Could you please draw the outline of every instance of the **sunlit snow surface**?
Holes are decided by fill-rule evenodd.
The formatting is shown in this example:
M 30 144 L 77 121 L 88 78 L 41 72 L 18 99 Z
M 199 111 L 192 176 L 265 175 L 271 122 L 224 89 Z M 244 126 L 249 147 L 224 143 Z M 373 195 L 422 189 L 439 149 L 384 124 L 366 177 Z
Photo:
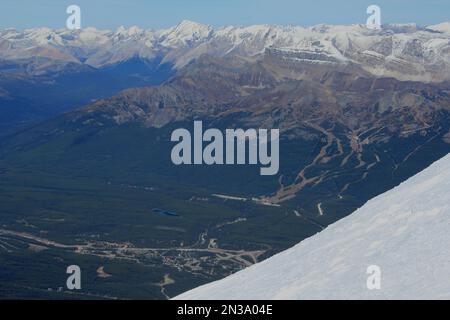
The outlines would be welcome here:
M 176 299 L 450 299 L 450 155 L 447 156 L 396 188 L 375 198 L 351 215 L 302 243 L 263 262 L 220 281 L 195 289 L 180 296 Z M 381 290 L 369 290 L 367 286 L 367 268 L 372 265 L 381 267 Z
M 73 31 L 65 29 L 54 30 L 49 28 L 41 28 L 22 30 L 8 29 L 0 30 L 0 60 L 11 61 L 33 59 L 37 57 L 63 62 L 82 63 L 97 68 L 122 62 L 137 57 L 150 60 L 159 57 L 164 57 L 163 62 L 169 62 L 178 68 L 182 68 L 190 62 L 204 54 L 218 56 L 237 55 L 251 57 L 264 53 L 267 48 L 274 48 L 316 55 L 315 60 L 317 64 L 321 62 L 318 55 L 332 58 L 339 64 L 351 63 L 361 66 L 368 72 L 377 76 L 392 77 L 404 80 L 433 81 L 447 80 L 450 68 L 450 22 L 445 22 L 434 26 L 420 27 L 414 24 L 400 24 L 384 25 L 382 30 L 372 30 L 361 24 L 347 25 L 329 25 L 323 24 L 306 28 L 297 26 L 257 25 L 243 27 L 229 26 L 216 29 L 209 26 L 185 20 L 175 26 L 162 30 L 145 30 L 135 26 L 128 28 L 120 27 L 116 30 L 101 30 L 91 27 Z M 440 77 L 433 79 L 432 75 L 436 76 L 437 71 L 441 71 Z

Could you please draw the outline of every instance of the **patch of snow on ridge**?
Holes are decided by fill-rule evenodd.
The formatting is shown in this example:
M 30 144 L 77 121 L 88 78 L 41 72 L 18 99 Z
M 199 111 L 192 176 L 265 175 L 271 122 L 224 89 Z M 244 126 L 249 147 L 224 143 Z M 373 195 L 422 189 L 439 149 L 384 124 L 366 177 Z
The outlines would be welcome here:
M 450 22 L 445 22 L 443 23 L 427 27 L 428 29 L 436 31 L 445 33 L 450 34 Z
M 91 28 L 72 31 L 64 29 L 55 30 L 47 28 L 29 29 L 22 31 L 8 29 L 0 31 L 0 60 L 14 61 L 21 60 L 33 60 L 37 57 L 45 57 L 57 64 L 62 60 L 66 62 L 78 62 L 96 68 L 119 63 L 138 57 L 142 59 L 161 59 L 163 63 L 169 63 L 179 69 L 204 54 L 222 57 L 234 55 L 245 57 L 253 57 L 262 55 L 270 48 L 304 52 L 314 52 L 329 56 L 341 64 L 353 64 L 376 76 L 393 77 L 400 80 L 434 82 L 450 80 L 450 23 L 445 23 L 424 28 L 412 24 L 394 25 L 386 25 L 380 30 L 370 30 L 364 24 L 344 25 L 328 25 L 324 24 L 311 27 L 268 25 L 238 26 L 228 26 L 216 29 L 210 26 L 185 20 L 175 26 L 164 30 L 145 30 L 135 26 L 129 28 L 119 27 L 116 31 Z M 299 61 L 299 63 L 322 63 L 320 56 Z
M 205 40 L 209 38 L 213 32 L 213 27 L 186 20 L 184 20 L 176 26 L 172 28 L 165 30 L 161 32 L 162 45 L 169 47 L 189 44 L 190 43 L 200 42 Z
M 265 261 L 224 279 L 193 290 L 179 296 L 175 299 L 350 299 L 450 299 L 450 154 L 394 189 L 371 200 L 353 214 L 332 225 L 320 233 L 302 242 L 296 246 Z M 381 290 L 368 290 L 367 281 L 370 276 L 367 272 L 370 266 L 378 266 L 381 270 Z

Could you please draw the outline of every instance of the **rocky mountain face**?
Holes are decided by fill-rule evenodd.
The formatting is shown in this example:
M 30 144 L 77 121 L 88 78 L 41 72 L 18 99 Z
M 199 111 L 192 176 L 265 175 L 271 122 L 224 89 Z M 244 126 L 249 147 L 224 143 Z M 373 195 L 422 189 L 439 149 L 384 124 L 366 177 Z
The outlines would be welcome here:
M 97 68 L 120 63 L 138 57 L 144 60 L 160 59 L 162 63 L 171 63 L 179 69 L 203 54 L 222 57 L 232 55 L 251 57 L 264 53 L 266 49 L 274 49 L 286 59 L 318 64 L 356 64 L 373 75 L 431 82 L 449 79 L 450 47 L 449 43 L 450 33 L 447 23 L 433 26 L 421 27 L 414 25 L 386 25 L 380 31 L 369 30 L 363 25 L 334 26 L 328 25 L 321 25 L 310 27 L 258 25 L 246 27 L 236 27 L 230 26 L 217 29 L 190 21 L 184 21 L 174 27 L 163 30 L 144 30 L 137 27 L 126 28 L 121 27 L 115 31 L 87 28 L 79 31 L 55 30 L 44 28 L 20 31 L 9 29 L 0 32 L 0 59 L 4 68 L 13 61 L 24 66 L 27 72 L 40 73 L 63 64 L 84 64 Z
M 217 29 L 190 21 L 183 21 L 176 26 L 163 30 L 144 30 L 137 27 L 126 28 L 121 27 L 114 31 L 91 28 L 74 31 L 43 28 L 23 30 L 8 29 L 0 31 L 0 116 L 0 136 L 12 132 L 65 111 L 114 94 L 123 89 L 161 84 L 179 71 L 204 55 L 219 58 L 239 57 L 250 61 L 261 60 L 267 61 L 272 60 L 277 67 L 283 66 L 281 72 L 270 70 L 277 77 L 299 78 L 297 66 L 301 65 L 303 79 L 323 70 L 345 70 L 366 77 L 393 78 L 404 81 L 439 82 L 450 80 L 450 31 L 447 23 L 425 27 L 413 25 L 386 25 L 380 31 L 369 30 L 363 25 L 336 26 L 322 25 L 306 28 L 291 26 L 260 25 L 244 27 L 229 26 Z M 64 100 L 59 99 L 62 91 L 68 92 Z
M 25 135 L 27 142 L 45 148 L 46 144 L 68 136 L 71 129 L 83 137 L 83 143 L 89 144 L 89 136 L 106 135 L 108 128 L 132 126 L 165 131 L 170 127 L 186 125 L 199 118 L 214 127 L 279 128 L 282 146 L 280 175 L 260 188 L 252 183 L 254 176 L 239 175 L 245 188 L 240 189 L 237 183 L 231 186 L 238 192 L 277 204 L 285 203 L 301 208 L 310 213 L 323 216 L 327 209 L 342 205 L 345 209 L 334 209 L 333 219 L 348 212 L 349 207 L 356 207 L 375 195 L 398 183 L 450 151 L 450 86 L 449 82 L 427 83 L 375 77 L 358 65 L 320 64 L 288 59 L 269 49 L 265 54 L 251 59 L 239 56 L 219 57 L 204 55 L 180 70 L 177 75 L 161 86 L 131 89 L 63 116 L 49 127 L 45 126 Z M 179 173 L 195 185 L 200 183 L 218 187 L 219 178 L 196 182 L 189 170 Z M 159 172 L 167 172 L 170 181 L 172 164 L 166 159 Z M 167 147 L 169 138 L 163 134 L 158 143 Z M 380 175 L 386 176 L 380 183 Z
M 355 67 L 312 66 L 301 62 L 289 62 L 274 56 L 269 52 L 263 58 L 250 60 L 239 57 L 219 58 L 204 55 L 194 63 L 186 67 L 164 85 L 156 87 L 131 89 L 80 110 L 76 114 L 83 115 L 97 112 L 119 124 L 130 122 L 138 122 L 150 127 L 161 127 L 169 123 L 199 117 L 221 117 L 235 113 L 248 113 L 240 121 L 260 126 L 277 127 L 285 131 L 298 127 L 300 123 L 313 122 L 318 124 L 329 121 L 343 126 L 350 132 L 355 132 L 384 127 L 390 131 L 409 132 L 428 127 L 433 121 L 438 120 L 438 113 L 449 111 L 449 82 L 435 84 L 374 77 L 363 70 Z M 404 114 L 404 118 L 399 118 L 397 114 Z

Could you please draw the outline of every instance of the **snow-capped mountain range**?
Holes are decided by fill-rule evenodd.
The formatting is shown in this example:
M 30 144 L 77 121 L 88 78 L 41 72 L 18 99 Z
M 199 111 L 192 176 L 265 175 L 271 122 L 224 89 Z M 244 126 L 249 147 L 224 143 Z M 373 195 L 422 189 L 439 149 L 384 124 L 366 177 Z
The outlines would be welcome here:
M 115 64 L 137 57 L 150 60 L 158 58 L 163 63 L 170 63 L 179 69 L 203 54 L 219 56 L 236 55 L 247 57 L 254 57 L 262 55 L 270 48 L 285 52 L 288 58 L 299 63 L 319 63 L 323 61 L 341 64 L 354 64 L 377 76 L 385 76 L 411 80 L 430 81 L 442 81 L 450 78 L 450 22 L 421 28 L 415 24 L 387 25 L 380 30 L 372 30 L 363 25 L 347 25 L 343 26 L 321 25 L 312 27 L 260 25 L 241 27 L 230 26 L 217 29 L 190 21 L 182 21 L 178 26 L 162 30 L 144 30 L 137 27 L 119 28 L 115 31 L 88 28 L 75 31 L 40 28 L 21 31 L 10 29 L 0 31 L 0 62 L 25 61 L 40 59 L 44 61 L 84 64 L 97 68 Z
M 195 289 L 176 298 L 179 299 L 341 299 L 450 299 L 450 205 L 450 155 L 449 154 L 422 172 L 390 191 L 375 198 L 351 215 L 334 224 L 315 236 L 302 242 L 297 246 L 220 281 Z

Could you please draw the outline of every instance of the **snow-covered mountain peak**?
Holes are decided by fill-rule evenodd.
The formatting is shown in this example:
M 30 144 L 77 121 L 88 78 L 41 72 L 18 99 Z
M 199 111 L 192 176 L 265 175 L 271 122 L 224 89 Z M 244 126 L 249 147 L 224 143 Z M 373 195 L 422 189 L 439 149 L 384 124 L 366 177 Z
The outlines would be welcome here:
M 77 31 L 57 30 L 46 28 L 29 29 L 24 31 L 6 30 L 0 31 L 0 59 L 7 60 L 22 59 L 33 59 L 41 54 L 49 58 L 56 57 L 60 60 L 75 61 L 81 58 L 80 62 L 96 67 L 122 62 L 135 57 L 146 59 L 158 58 L 180 68 L 204 54 L 217 56 L 238 55 L 249 57 L 264 55 L 267 49 L 281 49 L 285 52 L 297 52 L 296 57 L 289 54 L 291 63 L 352 63 L 377 76 L 392 77 L 403 80 L 432 81 L 450 80 L 450 23 L 445 23 L 424 28 L 411 24 L 386 25 L 380 30 L 370 30 L 364 24 L 344 25 L 331 25 L 323 24 L 311 27 L 267 25 L 240 26 L 227 26 L 215 30 L 210 26 L 186 20 L 173 27 L 160 31 L 144 30 L 135 26 L 131 28 L 121 27 L 114 31 L 85 28 Z
M 426 27 L 428 28 L 428 29 L 444 33 L 450 34 L 450 22 L 446 22 L 439 24 Z
M 194 43 L 203 41 L 209 38 L 214 31 L 213 27 L 187 20 L 184 20 L 174 27 L 162 31 L 160 34 L 162 40 L 162 44 L 169 47 L 173 46 L 186 45 L 190 45 Z
M 212 29 L 212 27 L 207 25 L 196 22 L 189 20 L 182 20 L 181 22 L 177 24 L 177 26 L 173 27 L 178 31 L 182 30 L 184 31 L 193 33 L 199 30 L 204 30 L 208 31 Z
M 69 42 L 72 40 L 78 40 L 80 44 L 78 45 L 95 45 L 104 44 L 108 42 L 111 32 L 108 30 L 99 30 L 93 27 L 90 27 L 74 31 L 70 31 L 68 41 Z
M 121 35 L 127 37 L 132 37 L 137 36 L 143 33 L 145 31 L 137 26 L 134 26 L 127 28 L 123 26 L 121 26 L 117 28 L 116 33 L 117 35 Z

